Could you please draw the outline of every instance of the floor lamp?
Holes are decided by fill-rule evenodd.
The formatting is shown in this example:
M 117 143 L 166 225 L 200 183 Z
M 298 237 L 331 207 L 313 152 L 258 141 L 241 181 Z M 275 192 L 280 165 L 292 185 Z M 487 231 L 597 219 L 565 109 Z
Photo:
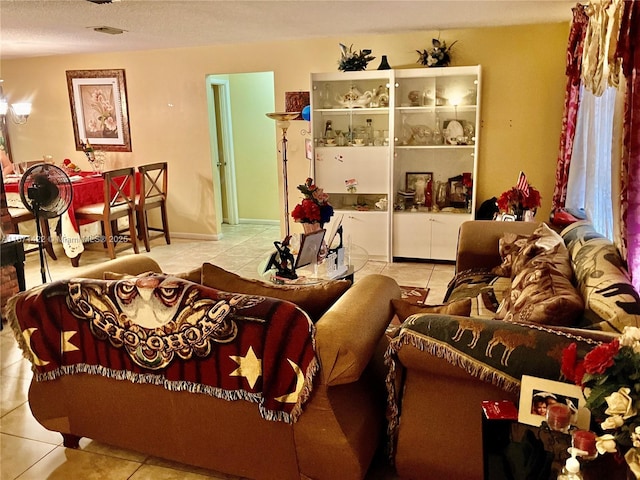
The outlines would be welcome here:
M 276 121 L 276 126 L 282 129 L 282 155 L 283 175 L 284 183 L 283 187 L 284 193 L 284 208 L 285 230 L 285 238 L 289 237 L 290 234 L 289 223 L 288 192 L 287 158 L 287 140 L 286 133 L 291 121 L 299 116 L 301 112 L 277 112 L 273 113 L 267 113 L 266 116 Z

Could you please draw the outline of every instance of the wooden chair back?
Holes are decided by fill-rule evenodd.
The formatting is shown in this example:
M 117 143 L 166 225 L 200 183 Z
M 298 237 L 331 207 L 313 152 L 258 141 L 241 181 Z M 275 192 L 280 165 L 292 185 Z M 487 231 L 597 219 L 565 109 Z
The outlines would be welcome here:
M 167 162 L 160 162 L 151 164 L 139 166 L 138 169 L 140 173 L 140 189 L 139 204 L 143 209 L 147 206 L 155 205 L 161 202 L 166 201 L 167 195 L 168 179 L 167 174 L 168 166 Z
M 166 243 L 170 244 L 166 204 L 168 187 L 168 166 L 167 162 L 158 162 L 137 167 L 140 174 L 140 193 L 136 205 L 136 213 L 138 229 L 138 237 L 143 240 L 146 250 L 150 252 L 149 235 L 149 231 L 162 232 L 165 238 Z M 149 225 L 147 211 L 155 208 L 160 209 L 162 227 L 153 227 Z

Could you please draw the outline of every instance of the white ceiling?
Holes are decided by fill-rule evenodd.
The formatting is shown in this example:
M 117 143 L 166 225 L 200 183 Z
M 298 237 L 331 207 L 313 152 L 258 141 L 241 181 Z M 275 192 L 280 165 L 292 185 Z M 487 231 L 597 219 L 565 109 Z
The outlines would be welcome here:
M 388 34 L 403 31 L 427 31 L 478 27 L 570 21 L 573 1 L 540 0 L 536 1 L 521 0 L 445 1 L 423 0 L 406 1 L 400 0 L 335 1 L 293 0 L 288 1 L 270 0 L 247 1 L 231 0 L 123 0 L 101 5 L 82 0 L 0 0 L 0 59 L 36 56 L 174 48 L 224 44 L 287 40 L 317 37 L 347 37 L 355 35 Z M 99 26 L 116 27 L 127 31 L 120 35 L 110 35 L 96 32 L 92 29 Z

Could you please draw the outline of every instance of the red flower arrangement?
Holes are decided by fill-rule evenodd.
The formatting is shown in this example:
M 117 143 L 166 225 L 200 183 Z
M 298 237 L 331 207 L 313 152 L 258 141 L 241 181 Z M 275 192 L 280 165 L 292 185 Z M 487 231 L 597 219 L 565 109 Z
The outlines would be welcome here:
M 541 206 L 541 197 L 539 191 L 528 184 L 529 191 L 528 195 L 516 187 L 514 187 L 502 193 L 497 201 L 499 209 L 504 212 L 513 212 L 525 210 L 532 210 Z
M 296 187 L 303 193 L 305 197 L 300 204 L 296 205 L 291 214 L 296 222 L 305 223 L 318 223 L 323 224 L 329 221 L 334 212 L 332 207 L 328 201 L 329 195 L 325 193 L 322 188 L 318 188 L 313 182 L 313 178 L 307 178 L 304 184 Z
M 591 412 L 595 421 L 599 422 L 604 434 L 597 438 L 596 446 L 600 455 L 609 452 L 623 455 L 635 476 L 640 479 L 640 402 L 640 327 L 625 327 L 622 335 L 608 343 L 604 343 L 595 347 L 585 355 L 583 360 L 578 360 L 576 343 L 572 343 L 563 350 L 561 372 L 569 380 L 582 387 L 586 398 L 586 405 Z

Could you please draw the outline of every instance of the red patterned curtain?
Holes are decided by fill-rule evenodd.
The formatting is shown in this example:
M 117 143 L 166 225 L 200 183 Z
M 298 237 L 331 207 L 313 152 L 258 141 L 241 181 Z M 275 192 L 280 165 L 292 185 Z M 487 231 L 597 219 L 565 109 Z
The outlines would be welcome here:
M 621 172 L 622 187 L 621 192 L 621 216 L 622 238 L 626 247 L 627 261 L 635 290 L 640 292 L 640 79 L 638 75 L 638 68 L 640 64 L 640 2 L 637 0 L 625 1 L 616 55 L 622 59 L 622 69 L 627 82 L 627 89 L 625 105 L 623 141 L 623 154 Z
M 564 207 L 566 198 L 566 192 L 570 162 L 573 150 L 573 144 L 576 128 L 576 121 L 580 97 L 580 77 L 585 35 L 588 24 L 588 17 L 582 5 L 578 4 L 573 9 L 573 19 L 569 37 L 566 62 L 566 72 L 567 78 L 564 109 L 559 151 L 556 172 L 556 180 L 553 197 L 553 210 L 555 211 Z

